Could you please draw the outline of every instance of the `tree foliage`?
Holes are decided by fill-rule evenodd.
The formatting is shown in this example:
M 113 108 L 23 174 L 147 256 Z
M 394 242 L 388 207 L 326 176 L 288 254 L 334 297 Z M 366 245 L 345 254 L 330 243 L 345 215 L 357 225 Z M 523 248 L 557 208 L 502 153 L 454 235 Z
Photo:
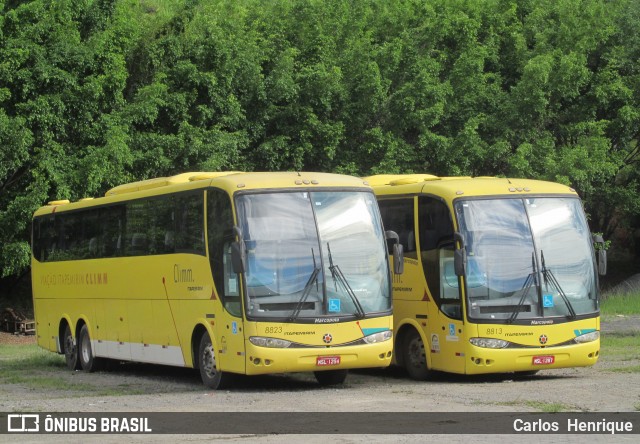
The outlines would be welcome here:
M 160 0 L 0 0 L 0 275 L 16 276 L 28 267 L 31 212 L 48 200 L 99 195 L 119 183 L 191 170 L 320 170 L 362 175 L 374 173 L 427 172 L 440 175 L 504 175 L 546 179 L 573 185 L 584 199 L 593 229 L 608 235 L 640 214 L 638 165 L 640 124 L 640 31 L 640 2 L 633 0 L 406 0 L 387 2 L 371 0 L 187 0 L 168 2 Z

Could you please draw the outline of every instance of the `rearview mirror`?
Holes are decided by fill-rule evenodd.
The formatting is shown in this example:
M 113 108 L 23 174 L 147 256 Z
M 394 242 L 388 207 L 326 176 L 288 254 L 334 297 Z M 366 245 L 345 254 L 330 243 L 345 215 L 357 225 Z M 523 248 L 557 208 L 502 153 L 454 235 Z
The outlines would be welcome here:
M 403 245 L 399 241 L 399 237 L 397 233 L 390 230 L 385 231 L 386 240 L 390 240 L 394 241 L 392 252 L 394 273 L 399 275 L 403 273 L 404 269 L 404 260 Z
M 467 265 L 466 249 L 463 236 L 458 232 L 454 232 L 454 239 L 459 245 L 459 247 L 455 249 L 454 256 L 454 271 L 457 276 L 464 276 L 466 273 L 466 263 Z
M 598 234 L 593 234 L 593 240 L 595 245 L 596 251 L 596 256 L 598 271 L 599 275 L 605 276 L 607 272 L 607 253 L 605 247 L 605 243 L 602 236 Z
M 233 271 L 237 274 L 245 272 L 246 268 L 247 259 L 246 254 L 246 247 L 245 242 L 242 235 L 242 230 L 237 226 L 233 227 L 234 234 L 238 237 L 238 241 L 232 242 L 231 247 L 231 258 Z

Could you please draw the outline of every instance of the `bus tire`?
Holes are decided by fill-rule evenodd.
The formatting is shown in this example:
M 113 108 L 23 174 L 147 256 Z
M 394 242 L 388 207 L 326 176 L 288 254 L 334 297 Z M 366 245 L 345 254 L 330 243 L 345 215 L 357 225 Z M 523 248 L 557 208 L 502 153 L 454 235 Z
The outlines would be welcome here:
M 78 340 L 78 354 L 80 365 L 84 371 L 91 373 L 100 370 L 102 366 L 102 360 L 93 355 L 92 347 L 88 327 L 84 324 L 80 332 Z
M 67 324 L 65 330 L 63 339 L 65 360 L 68 369 L 74 371 L 80 369 L 80 364 L 78 354 L 78 350 L 71 331 L 71 327 Z
M 314 372 L 315 377 L 318 383 L 323 386 L 330 386 L 343 384 L 348 374 L 348 370 L 344 369 L 345 370 L 336 370 L 318 371 Z
M 402 349 L 404 366 L 411 378 L 415 380 L 424 380 L 428 378 L 430 374 L 430 371 L 427 364 L 427 359 L 425 346 L 419 333 L 415 330 L 411 330 L 406 335 L 403 341 Z
M 202 381 L 205 386 L 214 390 L 221 389 L 227 385 L 230 375 L 224 373 L 218 369 L 216 361 L 215 354 L 209 334 L 206 331 L 202 336 L 200 341 L 198 359 L 200 373 Z

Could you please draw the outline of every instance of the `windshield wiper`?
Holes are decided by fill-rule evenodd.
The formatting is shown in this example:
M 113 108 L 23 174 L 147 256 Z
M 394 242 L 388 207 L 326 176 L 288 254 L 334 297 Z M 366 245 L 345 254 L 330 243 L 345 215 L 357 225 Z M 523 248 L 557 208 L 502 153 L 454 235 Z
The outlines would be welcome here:
M 511 323 L 514 322 L 518 315 L 526 297 L 531 287 L 535 285 L 537 289 L 537 272 L 535 260 L 535 254 L 536 253 L 532 252 L 532 272 L 528 275 L 522 288 L 523 292 L 521 297 L 513 312 L 507 320 L 507 323 Z
M 336 284 L 336 292 L 337 290 L 337 282 L 340 282 L 345 289 L 346 292 L 352 300 L 357 312 L 356 316 L 359 318 L 365 318 L 365 313 L 357 297 L 349 285 L 348 282 L 339 267 L 333 263 L 333 261 L 329 243 L 327 243 L 327 247 L 329 260 L 330 264 L 329 268 L 332 274 L 333 279 Z
M 290 316 L 288 320 L 291 322 L 295 321 L 299 315 L 302 309 L 303 305 L 311 291 L 314 282 L 317 283 L 317 279 L 321 268 L 316 265 L 315 255 L 312 247 L 312 255 L 314 268 L 303 290 L 301 297 L 296 305 L 295 309 Z
M 542 273 L 545 285 L 548 288 L 549 281 L 557 291 L 566 305 L 569 312 L 569 316 L 571 319 L 575 319 L 577 315 L 571 303 L 554 275 L 550 269 L 546 268 L 544 256 L 542 249 L 541 251 Z

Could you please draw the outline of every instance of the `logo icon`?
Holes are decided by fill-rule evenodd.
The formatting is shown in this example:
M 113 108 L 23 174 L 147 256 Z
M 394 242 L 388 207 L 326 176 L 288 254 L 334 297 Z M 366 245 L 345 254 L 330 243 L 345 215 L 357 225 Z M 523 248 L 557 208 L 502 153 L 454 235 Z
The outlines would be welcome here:
M 539 338 L 539 340 L 540 344 L 545 345 L 547 343 L 548 339 L 548 337 L 546 335 L 542 334 Z
M 39 414 L 9 414 L 7 417 L 8 420 L 7 429 L 8 432 L 40 432 L 40 419 Z
M 328 333 L 325 333 L 323 337 L 323 343 L 324 341 L 327 345 L 328 344 L 332 342 L 332 335 Z

